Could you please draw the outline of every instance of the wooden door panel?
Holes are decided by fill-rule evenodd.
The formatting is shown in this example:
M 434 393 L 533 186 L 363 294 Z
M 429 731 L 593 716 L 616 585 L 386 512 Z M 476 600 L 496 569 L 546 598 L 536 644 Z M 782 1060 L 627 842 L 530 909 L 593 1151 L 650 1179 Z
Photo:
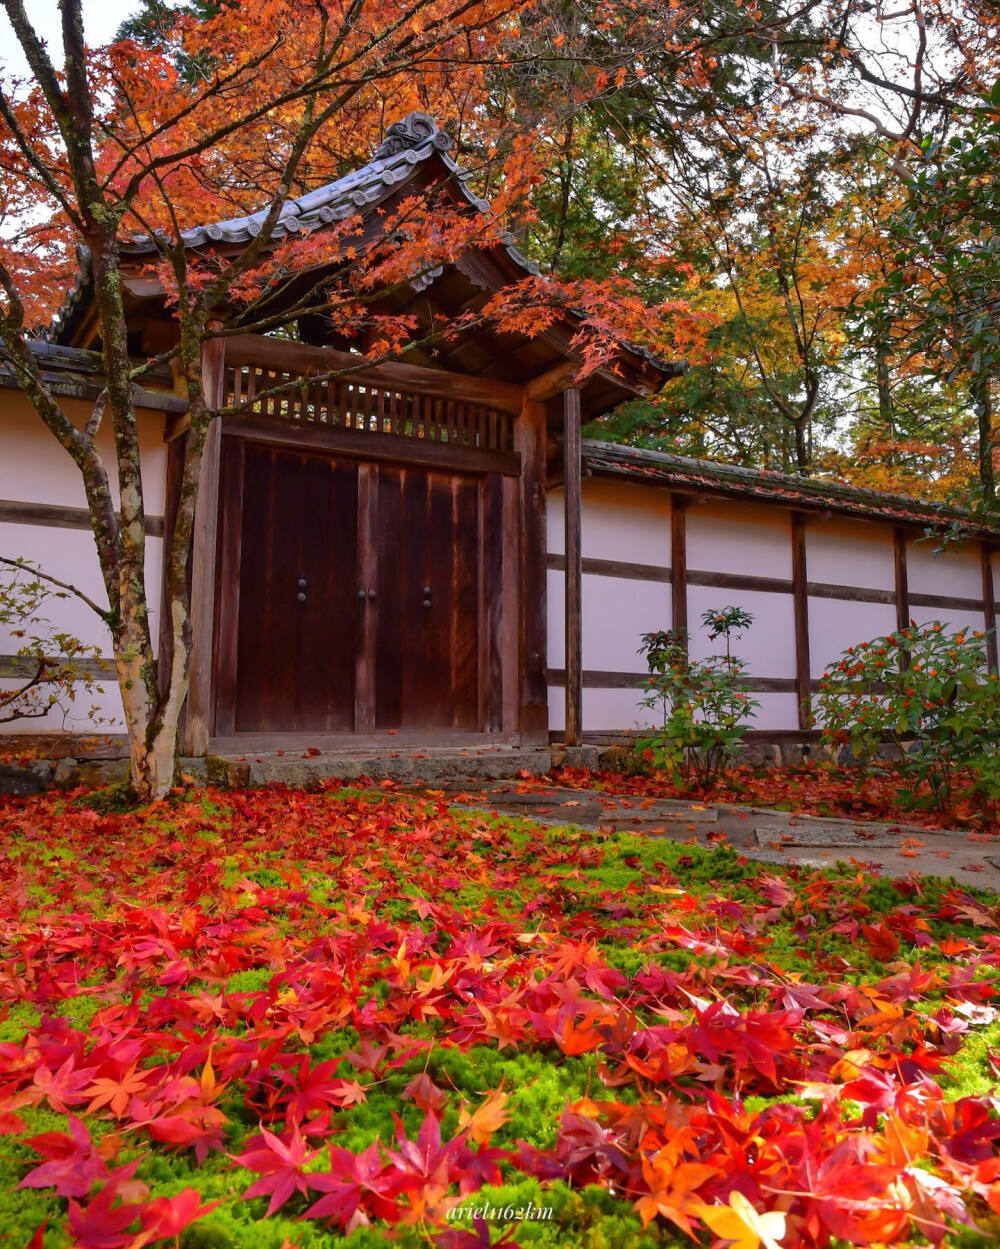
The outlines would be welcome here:
M 357 555 L 358 469 L 329 459 L 247 443 L 244 466 L 235 724 L 236 731 L 350 731 L 354 726 L 354 679 L 358 642 Z
M 479 730 L 479 570 L 480 554 L 479 501 L 480 483 L 477 479 L 407 468 L 379 469 L 377 537 L 378 573 L 375 678 L 375 727 Z

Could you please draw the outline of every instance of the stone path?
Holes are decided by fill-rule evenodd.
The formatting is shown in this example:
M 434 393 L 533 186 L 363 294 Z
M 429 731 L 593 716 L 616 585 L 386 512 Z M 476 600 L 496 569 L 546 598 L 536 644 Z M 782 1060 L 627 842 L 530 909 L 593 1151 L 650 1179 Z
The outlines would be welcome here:
M 601 792 L 556 787 L 521 792 L 516 781 L 503 780 L 483 783 L 455 782 L 443 786 L 448 798 L 459 805 L 489 809 L 502 814 L 527 817 L 546 824 L 574 824 L 607 832 L 630 831 L 705 845 L 727 843 L 749 857 L 773 864 L 800 864 L 819 867 L 852 861 L 889 876 L 921 875 L 952 876 L 966 883 L 1000 888 L 1000 838 L 978 836 L 958 830 L 928 830 L 918 826 L 793 815 L 768 808 L 622 797 Z

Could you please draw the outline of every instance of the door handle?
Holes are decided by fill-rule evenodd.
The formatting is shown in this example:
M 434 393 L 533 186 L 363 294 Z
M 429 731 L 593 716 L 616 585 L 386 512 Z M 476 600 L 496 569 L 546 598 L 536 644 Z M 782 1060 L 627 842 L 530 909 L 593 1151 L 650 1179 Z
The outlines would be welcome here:
M 358 589 L 356 597 L 360 600 L 366 600 L 364 599 L 374 600 L 376 596 L 375 588 L 366 589 L 363 587 Z
M 305 602 L 307 598 L 307 592 L 308 585 L 306 577 L 299 577 L 297 581 L 297 592 L 296 597 L 298 602 Z
M 431 597 L 432 591 L 430 585 L 425 585 L 423 588 L 423 601 L 422 606 L 426 609 L 432 607 L 432 601 Z

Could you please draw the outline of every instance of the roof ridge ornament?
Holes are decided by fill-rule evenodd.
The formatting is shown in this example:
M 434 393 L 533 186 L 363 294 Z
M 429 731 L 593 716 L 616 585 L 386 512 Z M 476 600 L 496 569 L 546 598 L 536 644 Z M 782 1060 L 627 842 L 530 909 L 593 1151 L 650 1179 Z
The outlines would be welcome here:
M 414 111 L 401 120 L 389 125 L 381 142 L 374 155 L 375 160 L 388 159 L 408 149 L 419 148 L 430 142 L 440 151 L 444 151 L 451 147 L 451 139 L 437 124 L 429 114 L 419 111 Z

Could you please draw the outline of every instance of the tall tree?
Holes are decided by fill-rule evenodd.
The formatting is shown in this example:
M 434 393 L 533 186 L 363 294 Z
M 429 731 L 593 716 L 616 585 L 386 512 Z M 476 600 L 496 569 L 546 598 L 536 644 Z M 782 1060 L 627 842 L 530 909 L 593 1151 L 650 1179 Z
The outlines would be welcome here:
M 1000 156 L 1000 80 L 988 100 L 945 140 L 925 139 L 920 159 L 906 183 L 906 197 L 890 220 L 890 234 L 896 248 L 895 266 L 867 303 L 868 324 L 890 329 L 895 349 L 931 378 L 964 389 L 976 423 L 978 476 L 984 505 L 991 509 L 997 506 L 995 398 L 1000 362 L 1000 180 L 996 174 Z
M 348 249 L 349 229 L 275 250 L 270 244 L 290 195 L 338 173 L 351 156 L 372 150 L 388 118 L 420 105 L 428 95 L 473 92 L 523 5 L 521 0 L 320 0 L 307 6 L 281 0 L 170 16 L 169 39 L 91 49 L 86 44 L 81 0 L 62 0 L 59 59 L 46 49 L 22 0 L 2 0 L 34 82 L 3 81 L 0 91 L 0 336 L 19 382 L 46 427 L 74 460 L 83 479 L 107 600 L 102 615 L 110 632 L 130 746 L 133 784 L 144 799 L 163 794 L 173 782 L 179 714 L 186 694 L 190 641 L 188 554 L 207 432 L 214 413 L 206 403 L 202 372 L 203 347 L 219 330 L 220 309 L 238 307 L 244 328 L 276 328 L 258 301 L 288 272 L 341 258 Z M 172 364 L 189 404 L 189 423 L 174 536 L 165 554 L 172 649 L 157 659 L 150 627 L 145 562 L 146 521 L 133 384 L 164 360 Z M 80 247 L 92 272 L 105 390 L 83 429 L 74 424 L 36 366 L 29 339 L 52 311 L 58 276 L 69 278 Z M 131 359 L 122 259 L 122 243 L 137 232 L 157 241 L 156 272 L 171 293 L 176 339 L 154 360 Z M 377 249 L 353 259 L 354 286 L 322 297 L 345 326 L 367 324 L 363 273 L 417 272 L 457 244 L 445 225 L 437 242 L 416 226 L 390 257 Z M 200 258 L 185 248 L 183 228 L 263 205 L 256 237 L 239 256 Z M 387 351 L 402 344 L 406 327 L 379 324 L 375 335 Z M 98 435 L 105 422 L 111 425 L 115 456 L 109 464 L 99 452 Z

